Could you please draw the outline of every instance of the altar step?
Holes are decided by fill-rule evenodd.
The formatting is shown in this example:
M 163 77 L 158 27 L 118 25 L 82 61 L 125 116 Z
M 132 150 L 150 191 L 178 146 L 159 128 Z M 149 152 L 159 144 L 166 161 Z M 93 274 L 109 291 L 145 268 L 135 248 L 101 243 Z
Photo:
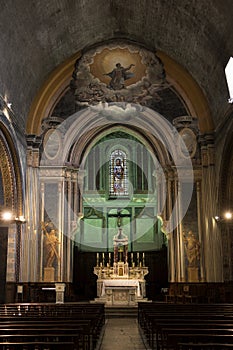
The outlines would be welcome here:
M 137 318 L 138 314 L 138 307 L 136 306 L 126 306 L 122 307 L 116 306 L 118 307 L 110 306 L 105 307 L 105 314 L 106 318 Z

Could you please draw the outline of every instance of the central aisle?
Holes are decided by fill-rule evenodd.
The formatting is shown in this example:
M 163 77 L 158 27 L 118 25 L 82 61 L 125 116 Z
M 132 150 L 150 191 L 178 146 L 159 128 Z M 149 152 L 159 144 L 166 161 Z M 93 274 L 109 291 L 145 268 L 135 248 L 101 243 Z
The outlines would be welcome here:
M 102 343 L 100 350 L 117 350 L 121 349 L 128 350 L 145 350 L 146 348 L 142 340 L 140 335 L 136 318 L 111 318 L 106 320 L 105 331 Z

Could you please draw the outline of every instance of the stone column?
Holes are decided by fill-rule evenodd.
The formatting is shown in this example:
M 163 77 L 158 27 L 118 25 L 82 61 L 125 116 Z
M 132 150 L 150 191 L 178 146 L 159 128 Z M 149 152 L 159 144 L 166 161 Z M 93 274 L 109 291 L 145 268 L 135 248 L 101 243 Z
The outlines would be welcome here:
M 78 173 L 78 177 L 79 193 L 79 212 L 82 213 L 83 213 L 83 199 L 84 183 L 84 178 L 86 174 L 86 171 L 84 170 L 79 169 Z
M 196 180 L 197 198 L 197 205 L 198 223 L 198 229 L 200 245 L 201 246 L 200 251 L 200 276 L 201 282 L 205 282 L 205 270 L 204 265 L 205 267 L 204 260 L 204 245 L 203 234 L 202 215 L 201 196 L 201 182 L 199 179 L 197 182 Z
M 174 236 L 173 232 L 169 232 L 168 235 L 168 266 L 170 277 L 170 282 L 175 282 L 175 247 Z M 167 213 L 166 218 L 168 219 L 171 217 L 173 205 L 172 202 L 173 202 L 172 197 L 173 199 L 173 174 L 171 171 L 168 175 L 167 184 Z
M 175 243 L 174 245 L 175 253 L 175 263 L 176 271 L 175 280 L 176 282 L 180 282 L 181 272 L 180 251 L 180 246 L 179 229 L 177 225 L 173 230 L 174 239 Z M 174 196 L 173 201 L 174 199 L 173 208 L 173 213 L 175 222 L 178 222 L 178 206 L 177 199 L 178 187 L 177 180 L 175 180 L 174 183 Z
M 43 249 L 44 235 L 42 234 L 42 230 L 40 226 L 38 226 L 38 230 L 40 230 L 40 250 L 39 254 L 40 254 L 39 258 L 40 264 L 39 263 L 40 268 L 39 275 L 39 281 L 42 282 L 43 280 L 43 261 L 44 253 Z M 45 191 L 45 187 L 43 182 L 40 182 L 41 203 L 40 208 L 40 222 L 44 222 L 44 213 Z
M 63 217 L 65 210 L 65 202 L 64 204 L 65 198 L 65 192 L 64 194 L 65 188 L 64 179 L 58 183 L 58 238 L 60 243 L 58 246 L 58 254 L 60 258 L 57 265 L 57 279 L 59 282 L 63 281 L 63 271 L 64 264 L 63 257 L 63 244 L 64 224 L 64 217 Z
M 39 241 L 39 235 L 38 231 L 40 218 L 39 215 L 39 205 L 41 198 L 40 194 L 41 194 L 39 186 L 39 175 L 38 171 L 39 165 L 39 149 L 41 142 L 41 138 L 34 135 L 28 135 L 27 138 L 27 163 L 26 178 L 25 201 L 25 206 L 26 210 L 25 214 L 27 222 L 24 228 L 21 242 L 22 246 L 21 255 L 22 253 L 22 260 L 23 264 L 20 268 L 21 274 L 21 280 L 26 282 L 30 281 L 34 282 L 39 281 L 39 271 L 38 267 L 40 266 L 39 261 L 38 249 Z
M 185 267 L 184 250 L 183 235 L 182 220 L 183 216 L 182 207 L 182 194 L 181 185 L 180 181 L 177 181 L 178 193 L 177 192 L 178 207 L 178 211 L 177 215 L 178 219 L 178 225 L 177 230 L 178 228 L 179 246 L 179 251 L 180 267 L 180 282 L 184 282 L 185 280 Z
M 67 178 L 66 184 L 67 190 L 66 188 L 67 202 L 67 211 L 66 209 L 67 215 L 67 222 L 65 222 L 65 227 L 66 237 L 64 237 L 65 242 L 66 250 L 65 254 L 66 258 L 64 262 L 64 267 L 65 279 L 66 281 L 70 280 L 70 275 L 71 265 L 70 265 L 72 253 L 71 250 L 71 224 L 73 216 L 73 212 L 72 193 L 72 172 L 69 168 L 66 172 L 66 180 Z
M 77 219 L 76 218 L 76 214 L 77 215 L 79 211 L 78 204 L 78 193 L 79 195 L 78 190 L 78 170 L 75 169 L 72 173 L 72 180 L 74 184 L 73 197 L 73 214 L 74 212 L 73 220 Z
M 208 282 L 223 282 L 222 260 L 221 245 L 220 233 L 218 228 L 215 222 L 214 217 L 217 211 L 217 202 L 216 177 L 215 171 L 214 148 L 214 138 L 212 134 L 207 134 L 202 136 L 202 144 L 201 148 L 202 162 L 202 188 L 203 218 L 203 228 L 204 248 L 204 252 L 206 280 Z

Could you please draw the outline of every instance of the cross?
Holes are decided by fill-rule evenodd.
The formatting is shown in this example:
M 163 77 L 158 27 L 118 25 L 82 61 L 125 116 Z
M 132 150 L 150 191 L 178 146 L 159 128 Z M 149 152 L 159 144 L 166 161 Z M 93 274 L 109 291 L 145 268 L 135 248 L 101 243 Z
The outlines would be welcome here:
M 121 209 L 119 208 L 118 207 L 117 212 L 116 214 L 109 214 L 109 217 L 116 217 L 117 219 L 117 226 L 120 227 L 121 227 L 122 222 L 122 218 L 125 217 L 130 217 L 130 214 L 123 214 L 121 213 Z

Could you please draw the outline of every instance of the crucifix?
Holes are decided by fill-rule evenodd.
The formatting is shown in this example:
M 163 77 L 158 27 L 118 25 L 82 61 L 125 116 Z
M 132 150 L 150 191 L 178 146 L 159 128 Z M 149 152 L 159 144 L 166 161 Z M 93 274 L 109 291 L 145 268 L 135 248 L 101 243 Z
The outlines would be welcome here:
M 110 214 L 107 216 L 112 217 L 116 217 L 117 219 L 117 227 L 119 227 L 119 229 L 122 225 L 122 218 L 125 217 L 130 217 L 130 214 L 129 213 L 125 214 L 122 214 L 121 210 L 122 211 L 120 208 L 117 208 L 117 213 L 115 214 Z
M 118 233 L 114 237 L 114 264 L 118 264 L 118 252 L 119 254 L 119 261 L 122 262 L 122 259 L 126 264 L 128 259 L 127 253 L 128 255 L 128 237 L 122 233 L 122 218 L 125 217 L 130 217 L 130 213 L 124 214 L 122 212 L 121 208 L 117 208 L 117 213 L 115 214 L 109 214 L 109 217 L 115 217 L 117 220 Z M 115 266 L 115 269 L 117 269 L 117 266 Z

